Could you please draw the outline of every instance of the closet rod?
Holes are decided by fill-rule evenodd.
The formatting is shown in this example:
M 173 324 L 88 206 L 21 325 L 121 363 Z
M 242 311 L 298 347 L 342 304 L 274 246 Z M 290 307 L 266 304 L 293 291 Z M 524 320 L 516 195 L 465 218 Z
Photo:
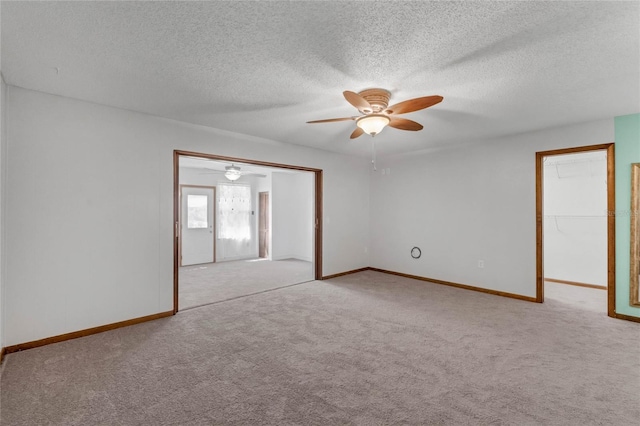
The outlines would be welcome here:
M 545 215 L 545 217 L 562 218 L 605 218 L 608 216 L 604 215 Z

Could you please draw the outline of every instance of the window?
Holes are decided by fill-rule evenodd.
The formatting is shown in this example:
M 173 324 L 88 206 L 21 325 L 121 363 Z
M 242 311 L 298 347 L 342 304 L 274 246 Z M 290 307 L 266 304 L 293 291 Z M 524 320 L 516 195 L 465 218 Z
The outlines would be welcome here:
M 246 240 L 251 238 L 251 191 L 249 186 L 241 185 L 236 185 L 220 184 L 218 187 L 218 221 L 219 227 L 217 236 L 221 239 Z
M 195 229 L 208 228 L 208 197 L 205 195 L 197 195 L 189 194 L 187 197 L 187 225 L 188 229 Z

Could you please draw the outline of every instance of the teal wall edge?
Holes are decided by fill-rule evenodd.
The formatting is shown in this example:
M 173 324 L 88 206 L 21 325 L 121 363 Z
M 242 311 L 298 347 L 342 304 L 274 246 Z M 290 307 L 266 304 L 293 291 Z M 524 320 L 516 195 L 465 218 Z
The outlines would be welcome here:
M 630 306 L 630 236 L 631 212 L 631 163 L 640 163 L 640 113 L 630 115 L 615 117 L 614 121 L 615 127 L 615 175 L 616 219 L 616 313 L 640 318 L 640 307 Z

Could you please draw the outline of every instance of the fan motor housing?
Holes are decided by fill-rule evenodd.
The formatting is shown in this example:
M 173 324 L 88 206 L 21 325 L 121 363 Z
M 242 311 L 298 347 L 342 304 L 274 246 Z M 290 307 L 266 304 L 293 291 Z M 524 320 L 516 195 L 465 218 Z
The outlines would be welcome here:
M 390 92 L 384 89 L 376 88 L 364 90 L 358 93 L 361 96 L 366 100 L 367 100 L 372 107 L 373 111 L 372 112 L 378 113 L 383 111 L 387 108 L 391 94 Z

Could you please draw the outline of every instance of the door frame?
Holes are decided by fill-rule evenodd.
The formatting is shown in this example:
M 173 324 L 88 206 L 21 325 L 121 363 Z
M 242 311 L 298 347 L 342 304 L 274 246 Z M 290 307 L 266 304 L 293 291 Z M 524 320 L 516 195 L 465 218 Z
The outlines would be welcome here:
M 182 194 L 183 188 L 193 188 L 212 189 L 213 191 L 212 209 L 213 219 L 213 257 L 212 262 L 215 263 L 216 261 L 216 230 L 217 226 L 216 215 L 217 211 L 216 194 L 216 186 L 197 185 L 187 184 L 179 184 L 179 203 L 182 204 Z M 182 263 L 182 233 L 178 232 L 178 246 L 179 266 L 183 266 Z M 180 205 L 179 213 L 178 218 L 180 230 L 182 229 L 182 205 Z
M 544 274 L 543 225 L 544 214 L 543 207 L 543 161 L 544 157 L 559 155 L 591 152 L 604 150 L 607 154 L 607 302 L 607 316 L 616 317 L 615 308 L 615 210 L 615 154 L 614 143 L 603 144 L 570 148 L 546 151 L 536 152 L 536 302 L 543 303 L 544 299 Z
M 261 234 L 260 224 L 262 219 L 263 207 L 261 197 L 266 193 L 267 202 L 265 208 L 268 214 L 267 220 L 268 219 L 271 217 L 271 212 L 269 207 L 270 197 L 270 191 L 259 191 L 258 194 L 258 257 L 261 258 L 260 254 L 261 246 L 260 242 L 262 237 Z M 266 246 L 267 246 L 266 251 L 266 258 L 268 258 L 270 253 L 269 247 L 270 233 L 269 220 L 267 221 L 266 225 L 267 229 L 267 233 L 268 237 L 265 242 Z
M 179 249 L 178 245 L 180 228 L 180 205 L 179 160 L 181 156 L 195 157 L 199 158 L 236 163 L 240 163 L 284 169 L 310 172 L 314 173 L 315 203 L 314 276 L 315 280 L 322 280 L 322 272 L 323 224 L 322 220 L 323 214 L 323 170 L 321 169 L 277 163 L 234 157 L 180 150 L 174 150 L 173 166 L 174 170 L 174 219 L 173 235 L 174 247 L 174 297 L 173 311 L 175 315 L 178 311 L 178 283 L 179 261 Z

